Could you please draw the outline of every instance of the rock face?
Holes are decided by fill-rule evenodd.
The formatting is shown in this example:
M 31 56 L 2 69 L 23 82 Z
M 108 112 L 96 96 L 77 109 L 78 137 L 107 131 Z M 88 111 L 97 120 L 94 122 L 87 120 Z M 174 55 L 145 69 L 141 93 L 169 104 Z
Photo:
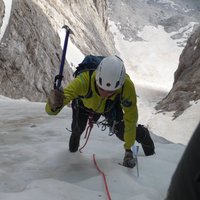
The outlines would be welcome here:
M 190 106 L 190 101 L 195 101 L 199 99 L 200 99 L 200 26 L 192 35 L 189 39 L 186 46 L 183 51 L 180 57 L 179 61 L 179 65 L 177 70 L 174 75 L 174 80 L 173 87 L 167 96 L 160 102 L 158 104 L 155 109 L 161 110 L 172 111 L 176 111 L 174 115 L 174 117 L 176 117 L 181 114 L 184 110 Z
M 106 14 L 107 6 L 106 0 L 100 0 L 102 1 L 94 0 L 80 0 L 82 1 L 60 0 L 34 0 L 42 9 L 45 14 L 51 22 L 55 30 L 59 30 L 63 25 L 63 24 L 67 24 L 72 30 L 74 34 L 70 37 L 76 46 L 80 49 L 83 54 L 87 54 L 106 55 L 116 53 L 113 38 L 108 28 L 108 19 Z
M 191 100 L 196 100 L 200 98 L 200 28 L 198 29 L 200 18 L 200 3 L 196 0 L 175 0 L 171 1 L 159 0 L 128 0 L 124 1 L 118 0 L 108 0 L 109 4 L 109 13 L 111 21 L 118 22 L 116 25 L 120 31 L 124 36 L 124 39 L 130 41 L 139 41 L 144 39 L 136 34 L 147 25 L 155 27 L 160 25 L 164 27 L 165 31 L 171 34 L 171 38 L 175 40 L 178 46 L 185 48 L 180 57 L 180 63 L 174 77 L 174 82 L 173 87 L 170 92 L 156 107 L 156 109 L 164 111 L 176 111 L 173 117 L 176 117 L 182 113 L 189 105 Z M 197 31 L 190 37 L 191 32 L 187 32 L 189 29 Z M 181 38 L 181 41 L 177 40 Z
M 189 28 L 193 28 L 192 24 L 188 25 L 191 22 L 199 22 L 200 18 L 200 6 L 199 1 L 195 0 L 175 0 L 171 1 L 161 0 L 128 0 L 124 1 L 120 0 L 108 0 L 110 9 L 109 10 L 110 19 L 116 22 L 116 25 L 120 31 L 124 36 L 124 39 L 131 41 L 137 41 L 144 40 L 137 35 L 138 31 L 142 30 L 144 26 L 148 26 L 147 25 L 156 27 L 160 25 L 164 27 L 165 31 L 171 34 L 172 39 L 184 38 L 184 41 L 180 42 L 181 41 L 177 42 L 178 46 L 184 46 L 189 36 L 188 31 Z
M 0 0 L 0 28 L 2 25 L 2 20 L 4 15 L 5 9 L 4 3 L 3 0 Z
M 54 76 L 58 73 L 62 51 L 60 43 L 60 39 L 57 30 L 61 28 L 64 24 L 69 24 L 74 33 L 72 39 L 84 54 L 102 54 L 104 55 L 115 52 L 114 43 L 107 30 L 107 23 L 105 15 L 106 5 L 105 1 L 85 0 L 81 1 L 41 0 L 13 0 L 13 2 L 9 24 L 0 44 L 0 95 L 7 96 L 13 98 L 22 98 L 24 97 L 31 101 L 45 101 L 48 94 L 53 85 Z M 65 77 L 64 83 L 66 84 L 71 79 L 72 71 L 66 64 L 64 77 Z
M 58 73 L 58 69 L 62 52 L 58 32 L 64 24 L 68 24 L 75 34 L 70 36 L 73 43 L 80 49 L 83 54 L 92 54 L 101 55 L 116 54 L 113 38 L 109 30 L 106 12 L 110 10 L 110 18 L 115 22 L 125 39 L 130 40 L 142 40 L 137 35 L 138 30 L 140 30 L 146 25 L 150 25 L 154 26 L 163 25 L 167 32 L 171 32 L 176 31 L 190 22 L 200 21 L 199 4 L 198 0 L 183 0 L 163 1 L 147 0 L 143 1 L 133 0 L 126 1 L 114 0 L 109 0 L 109 6 L 106 0 L 83 0 L 79 1 L 65 0 L 13 0 L 10 20 L 5 33 L 0 44 L 0 95 L 7 96 L 13 98 L 26 98 L 32 101 L 45 101 L 46 97 L 53 85 L 54 76 Z M 189 106 L 189 101 L 199 99 L 199 64 L 200 40 L 199 35 L 200 31 L 199 28 L 189 40 L 180 58 L 180 64 L 175 76 L 174 86 L 167 97 L 157 105 L 157 109 L 172 111 L 177 110 L 175 116 L 179 114 Z M 72 72 L 66 62 L 64 81 L 66 85 L 71 78 Z M 1 26 L 5 8 L 2 0 L 0 0 L 0 26 Z M 176 39 L 184 36 L 187 32 L 187 28 L 178 34 L 172 35 Z M 124 11 L 126 17 L 121 17 Z
M 1 83 L 0 94 L 6 96 L 13 98 L 20 98 L 24 97 L 33 101 L 44 101 L 49 90 L 50 84 L 52 84 L 53 77 L 52 76 L 55 72 L 52 66 L 59 66 L 61 50 L 59 43 L 59 38 L 52 28 L 50 23 L 38 6 L 29 0 L 14 0 L 13 2 L 12 11 L 9 24 L 0 45 L 0 85 Z

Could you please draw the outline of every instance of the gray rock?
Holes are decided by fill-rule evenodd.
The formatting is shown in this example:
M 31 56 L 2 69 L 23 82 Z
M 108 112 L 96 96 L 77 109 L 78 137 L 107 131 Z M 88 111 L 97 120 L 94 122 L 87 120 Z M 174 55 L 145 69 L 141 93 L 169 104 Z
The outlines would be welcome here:
M 106 9 L 106 1 L 95 1 L 91 0 L 75 1 L 40 0 L 39 0 L 14 0 L 12 7 L 10 20 L 6 31 L 0 43 L 0 95 L 7 96 L 13 98 L 22 98 L 24 97 L 31 101 L 46 101 L 46 97 L 53 86 L 54 77 L 58 73 L 62 51 L 60 43 L 60 39 L 57 31 L 65 24 L 69 25 L 74 33 L 75 34 L 70 36 L 73 43 L 81 50 L 83 54 L 95 54 L 106 55 L 116 53 L 113 38 L 108 29 L 107 24 L 107 18 L 105 13 Z M 64 72 L 64 86 L 72 79 L 72 71 L 67 62 Z
M 99 1 L 97 0 L 91 0 L 71 1 L 43 0 L 39 0 L 38 3 L 41 7 L 43 11 L 51 22 L 56 30 L 60 29 L 64 23 L 70 26 L 70 27 L 74 33 L 71 37 L 72 42 L 79 48 L 84 55 L 89 54 L 103 55 L 107 55 L 116 53 L 113 37 L 108 28 L 107 6 L 106 0 Z
M 161 110 L 172 111 L 176 111 L 174 115 L 174 117 L 176 117 L 180 115 L 180 114 L 184 112 L 184 110 L 190 106 L 190 101 L 196 101 L 200 99 L 200 26 L 192 35 L 189 39 L 185 48 L 180 56 L 178 69 L 177 70 L 174 75 L 174 80 L 173 87 L 167 96 L 161 101 L 157 104 L 156 109 Z
M 3 0 L 0 0 L 0 29 L 2 25 L 2 24 L 3 20 L 2 22 L 4 16 L 5 10 L 5 6 Z
M 53 74 L 55 74 L 55 66 L 59 66 L 60 61 L 61 47 L 60 47 L 58 34 L 55 33 L 49 21 L 40 8 L 30 0 L 14 0 L 9 24 L 0 45 L 0 94 L 6 96 L 13 98 L 22 98 L 24 97 L 32 101 L 43 101 L 46 99 L 46 95 L 49 91 L 52 84 L 53 86 Z
M 200 20 L 199 4 L 197 0 L 190 0 L 189 2 L 186 0 L 161 1 L 156 0 L 108 0 L 109 4 L 109 15 L 110 19 L 116 23 L 116 25 L 124 36 L 124 39 L 130 41 L 134 40 L 135 41 L 139 41 L 143 39 L 137 36 L 138 32 L 142 30 L 144 26 L 152 26 L 156 27 L 160 25 L 164 27 L 165 31 L 169 33 L 179 31 L 179 29 L 186 26 L 191 22 L 199 22 Z M 183 30 L 179 35 L 171 36 L 173 39 L 178 38 L 182 38 L 188 30 Z M 184 41 L 183 44 L 179 44 L 179 46 L 185 45 Z
M 192 100 L 196 101 L 200 97 L 200 93 L 199 89 L 200 85 L 199 58 L 200 58 L 199 39 L 200 41 L 199 35 L 200 31 L 195 32 L 199 25 L 194 26 L 193 31 L 191 31 L 196 33 L 189 39 L 191 32 L 187 30 L 193 27 L 189 22 L 194 22 L 198 23 L 200 20 L 200 2 L 196 0 L 187 1 L 189 0 L 175 0 L 171 1 L 153 0 L 108 0 L 109 4 L 109 15 L 111 20 L 115 22 L 116 25 L 124 36 L 124 39 L 129 41 L 136 40 L 142 40 L 142 38 L 137 37 L 138 31 L 142 30 L 143 27 L 148 25 L 156 27 L 160 25 L 164 27 L 165 31 L 171 34 L 172 39 L 176 40 L 177 45 L 185 48 L 180 58 L 180 63 L 177 71 L 175 74 L 175 78 L 173 87 L 169 94 L 156 106 L 156 109 L 163 111 L 176 111 L 174 117 L 179 116 L 184 110 L 190 106 L 190 101 Z M 183 41 L 177 40 L 181 38 Z

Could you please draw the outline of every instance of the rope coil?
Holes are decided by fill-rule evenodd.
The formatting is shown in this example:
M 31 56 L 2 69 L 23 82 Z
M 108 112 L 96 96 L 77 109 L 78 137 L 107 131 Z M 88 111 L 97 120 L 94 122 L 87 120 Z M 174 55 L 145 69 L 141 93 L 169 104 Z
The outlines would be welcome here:
M 86 130 L 86 133 L 84 137 L 86 140 L 84 144 L 79 150 L 80 154 L 81 153 L 83 152 L 81 151 L 86 145 L 89 139 L 91 131 L 93 127 L 93 116 L 91 116 L 93 115 L 89 116 L 88 122 L 88 126 Z M 95 158 L 95 154 L 93 154 L 93 161 L 95 166 L 98 171 L 102 176 L 103 178 L 106 191 L 108 199 L 109 200 L 111 200 L 111 198 L 108 187 L 105 174 L 104 173 L 98 166 Z
M 83 152 L 81 151 L 86 145 L 89 139 L 91 131 L 93 127 L 93 119 L 92 121 L 93 117 L 93 116 L 90 115 L 88 119 L 88 125 L 86 129 L 86 132 L 84 137 L 86 140 L 84 144 L 79 150 L 80 154 L 81 153 Z

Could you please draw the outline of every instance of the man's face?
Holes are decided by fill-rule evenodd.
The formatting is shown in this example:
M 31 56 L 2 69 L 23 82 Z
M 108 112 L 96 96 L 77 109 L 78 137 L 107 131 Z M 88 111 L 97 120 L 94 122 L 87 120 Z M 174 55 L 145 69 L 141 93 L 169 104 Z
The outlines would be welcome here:
M 115 91 L 108 91 L 103 89 L 98 86 L 97 86 L 99 93 L 101 97 L 106 98 L 112 95 Z

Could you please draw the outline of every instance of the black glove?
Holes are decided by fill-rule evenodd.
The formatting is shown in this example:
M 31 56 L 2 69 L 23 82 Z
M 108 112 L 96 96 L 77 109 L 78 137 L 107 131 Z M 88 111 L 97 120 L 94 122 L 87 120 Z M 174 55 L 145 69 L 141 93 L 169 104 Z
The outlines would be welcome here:
M 64 95 L 63 91 L 58 90 L 54 89 L 53 91 L 52 89 L 48 98 L 48 103 L 52 111 L 55 111 L 63 106 L 64 96 Z
M 126 150 L 125 155 L 123 161 L 123 166 L 130 168 L 131 168 L 135 167 L 136 163 L 136 158 L 133 157 L 133 154 L 131 150 L 129 149 L 130 150 Z

